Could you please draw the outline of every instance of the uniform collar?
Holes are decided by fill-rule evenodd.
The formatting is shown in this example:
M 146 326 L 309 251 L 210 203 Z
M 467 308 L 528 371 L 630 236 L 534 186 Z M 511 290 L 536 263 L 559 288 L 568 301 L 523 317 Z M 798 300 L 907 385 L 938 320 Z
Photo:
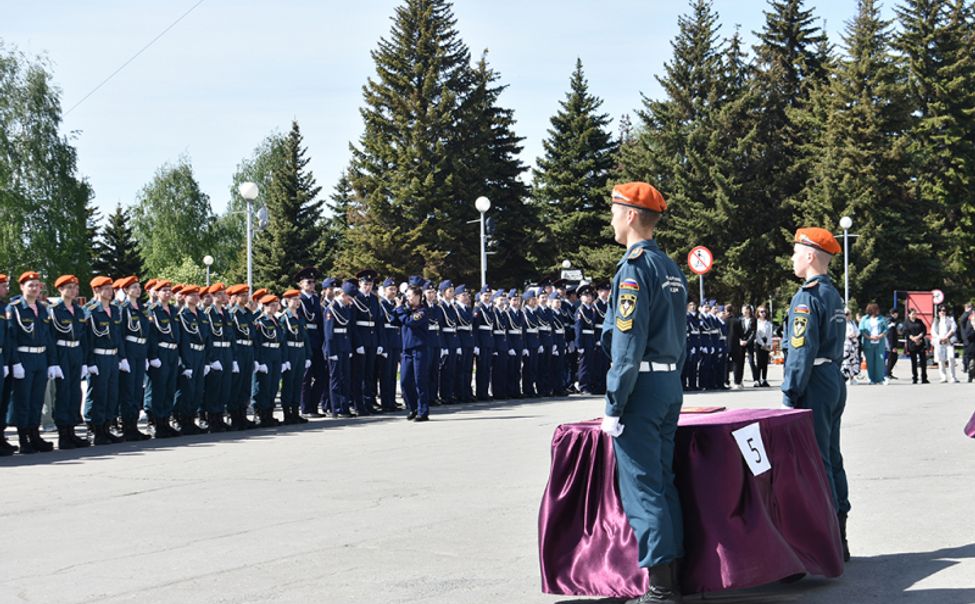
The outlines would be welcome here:
M 617 264 L 621 264 L 627 260 L 636 248 L 643 248 L 643 251 L 647 251 L 659 249 L 659 247 L 654 239 L 645 239 L 631 245 Z
M 824 274 L 815 275 L 805 280 L 802 287 L 804 287 L 814 282 L 830 282 L 828 275 Z

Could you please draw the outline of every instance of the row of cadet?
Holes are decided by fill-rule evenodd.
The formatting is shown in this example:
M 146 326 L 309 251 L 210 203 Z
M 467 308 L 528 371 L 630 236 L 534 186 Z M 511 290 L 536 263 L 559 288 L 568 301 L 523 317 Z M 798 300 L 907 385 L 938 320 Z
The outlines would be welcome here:
M 353 280 L 321 279 L 318 269 L 307 268 L 294 277 L 299 288 L 285 291 L 280 298 L 261 288 L 251 293 L 246 285 L 198 287 L 153 278 L 146 282 L 147 300 L 138 277 L 91 279 L 92 300 L 79 305 L 80 282 L 71 274 L 54 281 L 60 297 L 47 299 L 40 274 L 26 271 L 19 278 L 20 294 L 7 301 L 9 282 L 0 274 L 0 298 L 7 310 L 0 321 L 0 362 L 4 377 L 0 400 L 0 456 L 17 451 L 3 436 L 6 426 L 16 426 L 21 453 L 48 452 L 54 447 L 40 436 L 41 413 L 50 381 L 59 449 L 151 438 L 138 426 L 143 410 L 156 438 L 280 425 L 274 413 L 279 400 L 285 424 L 304 423 L 308 417 L 352 417 L 405 409 L 409 420 L 427 421 L 431 405 L 502 399 L 603 393 L 609 361 L 597 341 L 609 300 L 609 283 L 573 287 L 560 279 L 520 291 L 482 288 L 474 300 L 465 286 L 412 278 L 399 286 L 390 278 L 379 284 L 375 270 L 360 271 Z M 396 402 L 397 374 L 403 404 Z M 79 437 L 75 428 L 84 424 L 88 432 Z

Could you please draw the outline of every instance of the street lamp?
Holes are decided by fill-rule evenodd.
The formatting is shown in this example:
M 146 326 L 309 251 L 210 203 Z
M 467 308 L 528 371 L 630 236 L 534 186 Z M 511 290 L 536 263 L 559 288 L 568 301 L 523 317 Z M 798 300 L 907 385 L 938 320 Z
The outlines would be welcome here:
M 567 270 L 571 268 L 571 264 L 570 260 L 566 259 L 562 261 L 561 265 L 563 269 Z
M 853 222 L 850 216 L 843 216 L 838 223 L 843 230 L 844 246 L 844 304 L 847 309 L 849 305 L 849 276 L 848 272 L 849 258 L 849 250 L 848 246 L 849 234 L 849 230 L 852 226 Z
M 254 183 L 249 181 L 240 184 L 238 191 L 241 196 L 247 201 L 246 222 L 246 239 L 247 275 L 248 297 L 253 290 L 252 283 L 252 245 L 253 235 L 252 224 L 253 202 L 257 197 L 259 192 L 258 186 Z
M 487 197 L 481 196 L 475 200 L 475 207 L 480 214 L 480 251 L 481 283 L 482 289 L 486 284 L 487 257 L 486 250 L 485 214 L 491 208 L 491 202 Z
M 210 266 L 214 263 L 214 259 L 211 255 L 207 255 L 203 257 L 203 262 L 206 267 L 206 284 L 208 288 L 210 284 Z

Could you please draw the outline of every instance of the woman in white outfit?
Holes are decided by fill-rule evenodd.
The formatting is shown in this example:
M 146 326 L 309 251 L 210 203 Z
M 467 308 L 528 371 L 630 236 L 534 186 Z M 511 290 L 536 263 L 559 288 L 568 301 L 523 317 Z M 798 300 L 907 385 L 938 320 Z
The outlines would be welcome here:
M 857 377 L 861 370 L 860 351 L 860 333 L 857 322 L 852 320 L 850 311 L 847 307 L 845 311 L 846 329 L 846 338 L 844 342 L 844 356 L 841 368 L 842 374 L 847 381 L 849 385 L 854 385 Z
M 943 305 L 938 309 L 937 318 L 932 322 L 931 331 L 931 338 L 934 351 L 934 357 L 938 364 L 942 384 L 948 381 L 948 371 L 950 367 L 950 378 L 952 383 L 958 383 L 955 370 L 955 357 L 953 340 L 957 332 L 957 325 L 954 319 L 947 312 L 947 306 Z

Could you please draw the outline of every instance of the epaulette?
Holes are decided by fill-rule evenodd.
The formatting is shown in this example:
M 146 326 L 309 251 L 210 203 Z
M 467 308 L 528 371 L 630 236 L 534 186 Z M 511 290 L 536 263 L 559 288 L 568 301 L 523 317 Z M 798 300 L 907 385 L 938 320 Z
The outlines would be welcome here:
M 642 256 L 646 248 L 640 247 L 636 247 L 627 255 L 627 260 L 633 260 L 638 258 Z
M 802 286 L 803 289 L 811 289 L 816 287 L 820 284 L 818 280 L 814 280 L 807 283 Z

